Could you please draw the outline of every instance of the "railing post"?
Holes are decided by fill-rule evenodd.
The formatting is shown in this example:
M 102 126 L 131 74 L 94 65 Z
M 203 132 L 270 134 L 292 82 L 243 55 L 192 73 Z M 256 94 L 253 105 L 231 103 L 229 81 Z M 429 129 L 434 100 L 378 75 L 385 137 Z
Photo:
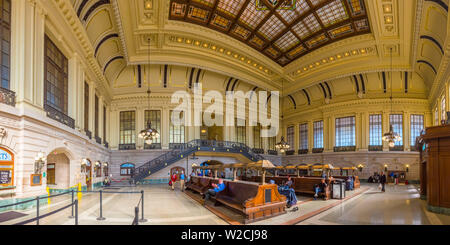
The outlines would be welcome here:
M 36 221 L 36 225 L 39 225 L 39 205 L 40 199 L 38 195 L 36 198 L 37 203 L 36 207 L 37 207 L 36 211 L 37 217 L 36 215 L 37 220 Z
M 106 219 L 102 216 L 102 192 L 104 191 L 100 190 L 99 193 L 100 191 L 100 217 L 97 218 L 97 220 L 101 221 Z
M 67 217 L 70 218 L 74 218 L 74 205 L 72 205 L 71 216 Z M 73 204 L 74 202 L 74 190 L 72 188 L 71 192 L 72 196 L 71 198 Z
M 75 225 L 78 225 L 78 200 L 79 199 L 75 200 Z
M 141 220 L 140 218 L 139 222 L 147 222 L 147 221 L 144 217 L 144 192 L 145 191 L 141 190 L 141 211 L 142 209 L 141 214 Z

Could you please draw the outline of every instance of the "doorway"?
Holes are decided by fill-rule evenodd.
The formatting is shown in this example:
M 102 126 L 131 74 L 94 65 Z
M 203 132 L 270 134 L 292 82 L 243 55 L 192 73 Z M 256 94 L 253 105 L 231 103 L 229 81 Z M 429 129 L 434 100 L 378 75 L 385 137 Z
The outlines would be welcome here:
M 398 182 L 401 183 L 405 183 L 406 179 L 406 171 L 388 171 L 388 183 L 394 183 L 395 181 L 395 176 L 399 177 L 398 178 Z
M 85 171 L 86 170 L 85 174 L 87 190 L 90 191 L 92 186 L 92 165 L 90 160 L 87 160 L 86 163 L 86 167 Z
M 55 175 L 55 163 L 49 163 L 47 166 L 47 184 L 50 185 L 54 185 L 56 184 Z

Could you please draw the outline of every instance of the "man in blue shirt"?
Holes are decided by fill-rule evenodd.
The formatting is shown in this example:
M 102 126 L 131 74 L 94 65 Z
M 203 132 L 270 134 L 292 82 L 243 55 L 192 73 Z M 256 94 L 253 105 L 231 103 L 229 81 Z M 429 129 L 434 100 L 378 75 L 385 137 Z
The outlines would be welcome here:
M 180 175 L 180 187 L 182 192 L 184 192 L 185 178 L 186 178 L 183 170 Z
M 225 189 L 225 184 L 223 183 L 223 179 L 219 179 L 219 181 L 218 185 L 217 185 L 213 183 L 212 186 L 215 189 L 210 189 L 205 193 L 204 197 L 204 201 L 203 205 L 204 205 L 206 201 L 210 199 L 211 196 L 216 196 L 217 194 Z

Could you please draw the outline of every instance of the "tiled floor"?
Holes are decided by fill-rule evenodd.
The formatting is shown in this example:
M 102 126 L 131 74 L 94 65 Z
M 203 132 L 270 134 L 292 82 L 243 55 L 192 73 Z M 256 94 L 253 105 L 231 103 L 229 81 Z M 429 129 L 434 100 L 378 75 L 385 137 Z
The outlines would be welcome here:
M 291 212 L 292 208 L 285 214 L 255 223 L 251 225 L 276 224 L 292 224 L 309 225 L 334 224 L 450 224 L 450 216 L 435 214 L 425 210 L 425 201 L 419 200 L 419 195 L 414 186 L 388 186 L 386 193 L 382 193 L 378 190 L 376 185 L 362 184 L 361 188 L 353 192 L 347 192 L 347 196 L 355 196 L 344 201 L 334 199 L 326 201 L 319 200 L 313 201 L 311 197 L 299 196 L 299 211 Z M 229 224 L 177 189 L 173 191 L 169 189 L 167 185 L 150 185 L 148 186 L 129 187 L 111 191 L 145 191 L 145 217 L 148 221 L 142 225 L 222 225 Z M 84 194 L 80 200 L 79 211 L 79 225 L 130 225 L 134 216 L 134 208 L 139 201 L 140 194 L 103 194 L 103 216 L 107 219 L 103 221 L 95 220 L 99 215 L 99 198 L 98 194 Z M 67 217 L 72 213 L 70 208 L 40 221 L 41 224 L 64 225 L 74 225 L 74 220 Z M 40 215 L 53 211 L 70 203 L 70 195 L 66 195 L 51 199 L 51 205 L 40 208 Z M 25 217 L 5 222 L 0 225 L 12 224 L 35 217 L 36 208 L 20 212 L 29 214 Z

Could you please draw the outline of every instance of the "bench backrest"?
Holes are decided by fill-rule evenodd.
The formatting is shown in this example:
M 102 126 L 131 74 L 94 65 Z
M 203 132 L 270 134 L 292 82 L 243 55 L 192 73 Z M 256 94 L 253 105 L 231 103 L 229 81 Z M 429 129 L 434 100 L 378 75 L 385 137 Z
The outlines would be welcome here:
M 246 201 L 255 197 L 258 191 L 258 185 L 247 183 L 238 182 L 224 181 L 225 186 L 226 186 L 224 190 L 223 191 L 218 193 L 217 198 L 224 197 L 233 201 L 239 203 L 243 205 Z

